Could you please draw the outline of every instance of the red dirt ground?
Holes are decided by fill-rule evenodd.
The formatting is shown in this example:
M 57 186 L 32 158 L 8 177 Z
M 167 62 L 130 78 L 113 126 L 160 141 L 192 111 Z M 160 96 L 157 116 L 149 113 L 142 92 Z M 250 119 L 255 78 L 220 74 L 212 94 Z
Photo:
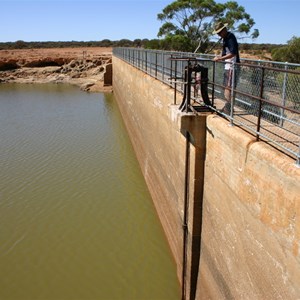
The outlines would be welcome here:
M 98 47 L 84 47 L 80 48 L 63 48 L 29 49 L 20 49 L 4 50 L 0 50 L 0 61 L 17 60 L 15 61 L 23 60 L 28 61 L 32 60 L 36 60 L 47 57 L 52 58 L 78 58 L 76 59 L 83 58 L 92 58 L 96 57 L 100 55 L 106 54 L 110 55 L 112 52 L 112 48 Z

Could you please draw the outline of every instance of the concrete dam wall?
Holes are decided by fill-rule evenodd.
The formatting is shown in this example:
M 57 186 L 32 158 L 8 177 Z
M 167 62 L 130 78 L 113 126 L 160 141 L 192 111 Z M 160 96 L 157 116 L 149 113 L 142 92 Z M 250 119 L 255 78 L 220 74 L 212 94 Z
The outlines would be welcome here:
M 113 90 L 146 181 L 177 266 L 177 273 L 182 289 L 183 299 L 300 299 L 300 169 L 296 167 L 292 159 L 263 142 L 257 142 L 255 138 L 238 127 L 230 126 L 227 120 L 215 114 L 207 113 L 192 114 L 179 112 L 177 105 L 173 105 L 174 91 L 169 87 L 113 56 Z

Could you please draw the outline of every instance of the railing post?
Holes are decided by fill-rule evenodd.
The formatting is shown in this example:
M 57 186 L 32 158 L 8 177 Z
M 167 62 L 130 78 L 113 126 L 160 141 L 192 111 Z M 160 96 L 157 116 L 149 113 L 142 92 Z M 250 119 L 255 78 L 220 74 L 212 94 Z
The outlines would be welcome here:
M 170 75 L 171 85 L 173 88 L 173 80 L 172 82 L 173 75 L 172 77 L 173 73 L 173 60 L 172 59 L 173 55 L 171 53 L 170 56 Z
M 147 63 L 148 65 L 147 58 L 147 53 L 148 53 L 146 50 L 145 55 L 145 71 L 147 74 Z
M 157 57 L 158 53 L 156 51 L 155 53 L 155 77 L 157 80 L 157 72 L 158 74 L 157 65 L 158 60 Z
M 174 79 L 175 77 L 174 92 L 174 103 L 176 106 L 177 98 L 177 66 L 178 62 L 176 60 L 175 63 L 175 72 Z
M 215 77 L 216 67 L 216 63 L 217 62 L 213 61 L 213 73 L 212 88 L 212 106 L 214 106 L 214 102 L 215 86 Z
M 285 108 L 286 102 L 286 96 L 287 80 L 288 76 L 286 72 L 285 71 L 284 76 L 282 90 L 282 106 L 284 106 Z M 280 110 L 280 124 L 281 128 L 283 126 L 283 122 L 284 114 L 285 111 L 282 107 Z M 287 61 L 285 64 L 285 70 L 287 70 L 288 64 L 287 66 Z
M 135 50 L 133 49 L 132 61 L 132 65 L 135 66 Z
M 187 92 L 186 102 L 186 106 L 185 110 L 187 114 L 188 113 L 190 109 L 191 92 L 191 86 L 192 76 L 192 72 L 191 63 L 189 59 L 187 67 L 187 80 L 186 84 Z
M 162 80 L 164 83 L 164 75 L 165 71 L 164 66 L 165 66 L 164 61 L 165 60 L 164 53 L 162 53 Z
M 298 154 L 296 160 L 296 166 L 300 168 L 300 142 L 299 145 L 299 149 Z
M 235 63 L 232 63 L 232 78 L 231 87 L 230 100 L 231 104 L 230 109 L 230 125 L 233 126 L 233 120 L 234 104 L 234 100 L 235 92 L 234 94 L 235 84 L 235 75 L 236 77 L 235 68 L 236 67 Z
M 260 90 L 259 104 L 258 115 L 258 120 L 257 125 L 256 136 L 257 142 L 259 139 L 260 125 L 261 121 L 262 111 L 262 100 L 263 96 L 264 82 L 264 70 L 265 70 L 263 66 L 261 66 L 261 73 Z

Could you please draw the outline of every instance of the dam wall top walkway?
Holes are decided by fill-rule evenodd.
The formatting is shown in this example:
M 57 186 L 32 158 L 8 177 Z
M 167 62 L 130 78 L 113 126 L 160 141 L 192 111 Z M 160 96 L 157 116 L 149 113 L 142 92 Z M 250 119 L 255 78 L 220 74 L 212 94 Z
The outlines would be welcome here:
M 200 65 L 208 69 L 208 80 L 207 85 L 210 104 L 204 103 L 199 91 L 201 84 L 201 73 L 192 71 L 191 86 L 191 106 L 204 106 L 228 119 L 231 125 L 235 125 L 256 136 L 256 140 L 262 140 L 295 159 L 295 165 L 300 168 L 300 65 L 266 61 L 242 59 L 240 64 L 235 64 L 232 83 L 236 83 L 230 91 L 231 109 L 227 112 L 222 110 L 226 102 L 225 97 L 225 87 L 223 82 L 224 62 L 214 62 L 211 55 L 202 55 L 193 53 L 138 49 L 132 48 L 114 48 L 112 54 L 168 85 L 174 89 L 174 100 L 172 104 L 179 104 L 178 93 L 183 95 L 186 83 L 184 72 L 189 65 Z

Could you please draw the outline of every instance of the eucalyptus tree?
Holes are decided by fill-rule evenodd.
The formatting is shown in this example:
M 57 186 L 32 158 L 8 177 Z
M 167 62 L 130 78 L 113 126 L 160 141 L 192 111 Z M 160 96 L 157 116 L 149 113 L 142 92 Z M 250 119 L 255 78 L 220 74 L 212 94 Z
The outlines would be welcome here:
M 279 61 L 294 63 L 300 64 L 300 37 L 293 36 L 288 42 L 286 46 L 280 47 L 273 49 L 272 54 L 272 59 Z
M 159 28 L 158 37 L 162 37 L 164 42 L 168 44 L 170 48 L 174 50 L 183 51 L 207 53 L 215 46 L 211 43 L 217 39 L 213 34 L 213 28 L 215 23 L 220 21 L 224 23 L 228 23 L 228 29 L 234 33 L 238 39 L 243 38 L 255 38 L 259 36 L 259 31 L 251 28 L 256 24 L 249 14 L 245 11 L 244 7 L 239 5 L 234 1 L 230 1 L 223 3 L 218 3 L 213 0 L 176 0 L 165 7 L 162 12 L 157 15 L 157 19 L 165 23 Z

